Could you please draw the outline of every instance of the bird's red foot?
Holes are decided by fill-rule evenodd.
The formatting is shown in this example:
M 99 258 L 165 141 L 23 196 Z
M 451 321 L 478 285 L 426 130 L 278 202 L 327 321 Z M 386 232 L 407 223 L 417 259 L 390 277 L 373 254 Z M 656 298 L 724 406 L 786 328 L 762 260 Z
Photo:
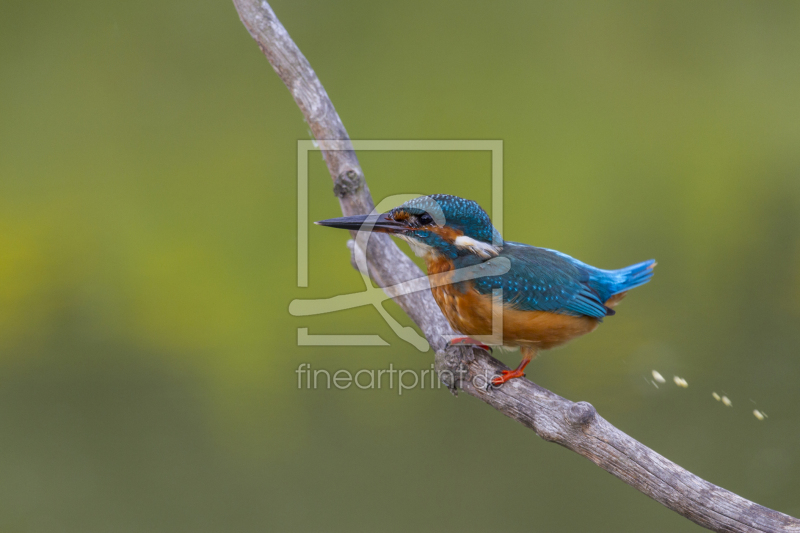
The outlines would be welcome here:
M 491 347 L 476 340 L 470 337 L 465 336 L 463 337 L 456 337 L 450 340 L 448 344 L 455 345 L 460 345 L 464 344 L 469 345 L 473 345 L 481 348 L 489 352 L 493 352 Z
M 499 386 L 513 379 L 523 377 L 525 376 L 523 370 L 518 368 L 514 370 L 501 370 L 501 376 L 498 376 L 492 379 L 492 385 Z
M 524 370 L 530 362 L 532 358 L 532 355 L 529 349 L 523 349 L 523 357 L 518 367 L 513 370 L 502 370 L 501 375 L 492 379 L 491 383 L 495 386 L 499 386 L 513 379 L 524 377 Z

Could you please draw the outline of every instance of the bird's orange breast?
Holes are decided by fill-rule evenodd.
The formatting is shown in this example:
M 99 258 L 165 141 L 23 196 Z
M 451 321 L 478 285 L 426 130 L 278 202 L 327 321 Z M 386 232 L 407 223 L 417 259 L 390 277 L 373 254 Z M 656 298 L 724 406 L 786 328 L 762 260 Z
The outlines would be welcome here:
M 599 323 L 598 319 L 583 316 L 579 317 L 542 311 L 532 311 L 516 309 L 508 305 L 498 302 L 502 306 L 503 344 L 507 346 L 530 346 L 543 349 L 549 349 L 565 343 L 574 338 L 593 331 Z M 431 288 L 434 298 L 453 328 L 465 336 L 492 335 L 492 297 L 478 292 L 470 281 L 448 285 L 443 285 Z M 450 262 L 442 259 L 432 259 L 427 261 L 429 274 L 445 274 L 453 269 Z

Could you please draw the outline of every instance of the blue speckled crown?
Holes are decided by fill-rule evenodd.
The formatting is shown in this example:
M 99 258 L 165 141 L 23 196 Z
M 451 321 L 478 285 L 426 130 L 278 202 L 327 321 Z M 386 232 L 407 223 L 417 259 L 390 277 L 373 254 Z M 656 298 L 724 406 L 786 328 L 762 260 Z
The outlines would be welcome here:
M 492 243 L 494 238 L 494 242 L 502 244 L 502 238 L 493 226 L 487 213 L 474 201 L 447 194 L 434 194 L 413 199 L 406 202 L 394 210 L 403 210 L 409 213 L 417 215 L 427 212 L 433 217 L 437 224 L 460 229 L 465 235 L 487 243 Z M 440 220 L 443 216 L 444 220 Z

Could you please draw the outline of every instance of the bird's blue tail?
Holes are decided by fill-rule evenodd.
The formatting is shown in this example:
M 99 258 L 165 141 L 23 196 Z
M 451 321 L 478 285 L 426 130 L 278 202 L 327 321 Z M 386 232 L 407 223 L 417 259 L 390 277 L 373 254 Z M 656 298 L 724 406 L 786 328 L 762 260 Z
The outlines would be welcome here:
M 589 284 L 599 293 L 602 298 L 607 299 L 616 294 L 624 292 L 649 282 L 653 274 L 653 270 L 656 264 L 656 260 L 649 260 L 616 270 L 606 270 L 596 269 L 590 275 L 590 279 Z
M 639 263 L 620 269 L 612 271 L 606 271 L 610 274 L 607 286 L 610 295 L 617 294 L 635 288 L 648 282 L 653 277 L 653 270 L 656 265 L 656 260 L 650 260 Z

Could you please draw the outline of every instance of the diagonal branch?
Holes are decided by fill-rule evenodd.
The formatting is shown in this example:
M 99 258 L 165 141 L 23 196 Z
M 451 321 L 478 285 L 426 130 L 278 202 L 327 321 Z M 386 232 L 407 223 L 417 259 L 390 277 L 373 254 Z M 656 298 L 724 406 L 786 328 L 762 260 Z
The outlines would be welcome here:
M 603 419 L 590 404 L 583 402 L 574 403 L 523 379 L 515 379 L 498 388 L 486 387 L 487 380 L 506 367 L 483 350 L 466 347 L 450 348 L 442 336 L 455 334 L 428 291 L 417 291 L 394 298 L 420 329 L 436 352 L 436 365 L 442 379 L 454 392 L 459 388 L 535 431 L 543 439 L 558 443 L 583 456 L 638 490 L 701 526 L 720 532 L 800 532 L 800 520 L 756 504 L 700 478 L 641 444 Z M 265 0 L 233 0 L 242 22 L 294 97 L 323 152 L 344 215 L 368 214 L 373 210 L 374 204 L 346 130 L 319 80 L 309 64 Z M 413 262 L 385 234 L 374 234 L 369 243 L 367 258 L 371 278 L 382 288 L 396 285 L 424 275 Z M 326 150 L 326 141 L 334 141 L 338 149 Z

